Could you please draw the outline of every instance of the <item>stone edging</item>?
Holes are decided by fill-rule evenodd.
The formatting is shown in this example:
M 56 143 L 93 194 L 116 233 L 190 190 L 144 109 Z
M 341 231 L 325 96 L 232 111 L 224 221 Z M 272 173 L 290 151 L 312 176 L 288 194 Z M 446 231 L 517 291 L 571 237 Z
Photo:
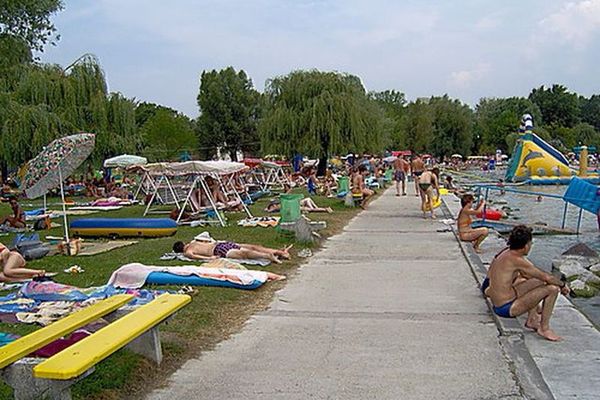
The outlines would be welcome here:
M 504 348 L 505 355 L 514 368 L 513 372 L 525 399 L 533 399 L 540 400 L 545 399 L 554 400 L 555 398 L 544 379 L 536 363 L 525 344 L 523 329 L 517 319 L 500 318 L 493 311 L 493 306 L 489 298 L 483 297 L 487 305 L 490 313 L 499 332 L 500 342 Z M 480 289 L 483 280 L 488 273 L 480 257 L 473 251 L 472 247 L 467 245 L 459 239 L 456 228 L 453 224 L 451 229 L 477 283 Z M 454 218 L 446 201 L 442 196 L 442 208 L 445 218 Z

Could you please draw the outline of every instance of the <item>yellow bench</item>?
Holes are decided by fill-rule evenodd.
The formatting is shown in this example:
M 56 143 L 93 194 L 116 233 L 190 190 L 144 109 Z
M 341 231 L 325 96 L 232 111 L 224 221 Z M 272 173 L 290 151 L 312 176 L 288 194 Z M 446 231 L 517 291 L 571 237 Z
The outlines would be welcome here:
M 71 385 L 94 371 L 94 365 L 101 361 L 125 345 L 131 350 L 160 363 L 162 359 L 162 352 L 158 330 L 159 324 L 191 301 L 191 296 L 176 294 L 165 294 L 145 305 L 134 309 L 98 331 L 46 360 L 37 358 L 21 358 L 28 354 L 88 323 L 103 317 L 109 320 L 114 319 L 118 309 L 132 299 L 132 295 L 117 295 L 101 301 L 77 312 L 35 332 L 23 337 L 0 349 L 1 376 L 14 390 L 16 399 L 37 399 L 42 397 L 56 399 L 71 399 L 70 392 Z
M 133 311 L 90 336 L 78 342 L 50 358 L 42 362 L 33 368 L 34 376 L 38 378 L 65 380 L 74 378 L 84 373 L 96 364 L 141 335 L 154 328 L 165 319 L 191 301 L 191 297 L 187 295 L 173 294 L 164 294 L 153 301 Z
M 114 311 L 133 299 L 133 295 L 127 295 L 123 294 L 113 296 L 76 312 L 66 317 L 47 326 L 14 341 L 0 348 L 0 370 L 25 356 L 39 349 L 55 340 L 68 334 L 79 328 L 99 319 L 109 313 Z

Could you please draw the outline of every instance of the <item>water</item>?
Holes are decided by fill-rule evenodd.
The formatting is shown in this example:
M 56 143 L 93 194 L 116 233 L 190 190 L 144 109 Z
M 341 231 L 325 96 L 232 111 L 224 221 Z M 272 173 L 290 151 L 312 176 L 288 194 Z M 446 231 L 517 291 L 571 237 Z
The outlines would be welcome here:
M 520 222 L 524 224 L 543 223 L 549 226 L 560 228 L 562 221 L 565 203 L 561 200 L 547 197 L 543 197 L 541 202 L 536 201 L 536 196 L 513 193 L 508 192 L 504 195 L 499 195 L 499 191 L 490 191 L 489 198 L 492 208 L 510 207 L 508 221 L 515 222 Z M 551 270 L 552 260 L 559 258 L 561 254 L 572 246 L 581 242 L 600 253 L 600 237 L 598 226 L 597 217 L 587 211 L 583 211 L 580 229 L 580 235 L 538 235 L 534 236 L 533 246 L 528 258 L 537 266 L 547 271 Z M 590 299 L 577 298 L 571 300 L 595 325 L 600 326 L 600 295 Z M 548 194 L 563 195 L 568 186 L 523 186 L 514 188 L 517 190 L 538 192 Z M 565 227 L 576 231 L 579 212 L 577 207 L 570 205 L 568 209 Z M 507 204 L 498 204 L 506 200 Z

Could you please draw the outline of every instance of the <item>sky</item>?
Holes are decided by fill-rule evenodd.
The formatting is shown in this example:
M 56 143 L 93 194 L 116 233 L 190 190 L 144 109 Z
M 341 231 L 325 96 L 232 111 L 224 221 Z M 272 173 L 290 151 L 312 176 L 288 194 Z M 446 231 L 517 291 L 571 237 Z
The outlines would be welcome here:
M 193 118 L 199 114 L 197 100 L 201 71 L 231 67 L 243 69 L 252 80 L 256 89 L 262 92 L 268 79 L 297 70 L 317 69 L 323 71 L 335 71 L 357 75 L 368 91 L 396 90 L 405 93 L 408 100 L 446 94 L 473 106 L 483 97 L 527 96 L 532 88 L 557 83 L 565 85 L 571 91 L 587 96 L 600 93 L 600 80 L 597 76 L 600 55 L 600 0 L 505 0 L 499 1 L 469 0 L 439 1 L 417 0 L 394 1 L 364 0 L 64 0 L 65 8 L 52 18 L 61 37 L 56 46 L 47 46 L 41 57 L 42 61 L 66 66 L 85 53 L 95 54 L 104 70 L 110 90 L 140 101 L 152 102 L 173 108 Z

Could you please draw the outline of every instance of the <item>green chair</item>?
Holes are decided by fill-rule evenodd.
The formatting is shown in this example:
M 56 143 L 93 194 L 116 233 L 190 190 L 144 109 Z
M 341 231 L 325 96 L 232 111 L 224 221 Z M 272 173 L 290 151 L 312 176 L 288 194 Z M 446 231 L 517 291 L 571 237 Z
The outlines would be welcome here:
M 281 194 L 280 197 L 280 205 L 281 223 L 287 223 L 294 222 L 300 219 L 301 215 L 300 201 L 304 196 L 301 194 Z
M 386 182 L 391 182 L 393 178 L 393 170 L 391 169 L 387 169 L 385 172 L 384 178 Z
M 341 176 L 343 177 L 338 178 L 338 184 L 337 193 L 338 197 L 343 196 L 350 191 L 349 178 L 350 177 L 345 176 Z

